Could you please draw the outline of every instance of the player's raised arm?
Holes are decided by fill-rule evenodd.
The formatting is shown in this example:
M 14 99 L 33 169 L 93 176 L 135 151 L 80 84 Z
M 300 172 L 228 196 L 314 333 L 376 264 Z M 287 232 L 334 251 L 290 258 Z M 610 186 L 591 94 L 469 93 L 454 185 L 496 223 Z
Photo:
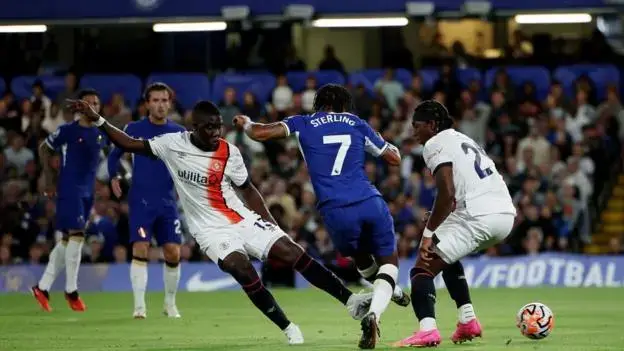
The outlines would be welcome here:
M 84 115 L 109 137 L 110 140 L 118 147 L 124 151 L 133 153 L 137 153 L 151 156 L 152 153 L 150 148 L 146 141 L 132 138 L 124 132 L 110 124 L 101 116 L 86 102 L 82 100 L 67 100 L 68 106 L 73 113 L 80 113 Z
M 265 124 L 252 122 L 248 116 L 242 115 L 238 115 L 234 117 L 233 123 L 236 128 L 243 131 L 252 139 L 258 141 L 262 141 L 285 138 L 290 134 L 284 123 L 280 122 Z

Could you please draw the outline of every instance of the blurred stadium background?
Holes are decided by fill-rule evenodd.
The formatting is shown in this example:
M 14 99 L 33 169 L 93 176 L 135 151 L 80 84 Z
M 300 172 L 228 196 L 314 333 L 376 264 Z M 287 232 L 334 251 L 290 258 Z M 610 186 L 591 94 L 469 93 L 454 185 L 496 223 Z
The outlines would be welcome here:
M 431 175 L 423 168 L 422 147 L 414 143 L 410 130 L 411 111 L 420 100 L 432 98 L 445 103 L 456 120 L 456 128 L 479 142 L 497 163 L 520 211 L 510 240 L 466 261 L 472 286 L 517 287 L 544 285 L 585 286 L 620 286 L 624 280 L 622 237 L 624 230 L 624 176 L 622 172 L 622 141 L 624 137 L 624 108 L 620 100 L 624 46 L 622 19 L 624 1 L 611 0 L 439 1 L 368 0 L 350 1 L 285 1 L 107 0 L 87 4 L 74 0 L 35 0 L 4 3 L 0 12 L 0 280 L 0 292 L 26 291 L 37 281 L 55 240 L 60 238 L 54 223 L 55 201 L 42 196 L 37 147 L 45 136 L 74 117 L 63 109 L 63 101 L 82 87 L 96 88 L 103 96 L 103 114 L 118 127 L 146 115 L 141 93 L 146 84 L 161 80 L 175 89 L 175 107 L 169 118 L 188 127 L 188 109 L 201 98 L 218 102 L 227 126 L 235 114 L 243 113 L 258 121 L 274 121 L 311 110 L 314 89 L 330 81 L 347 85 L 354 95 L 354 110 L 403 151 L 402 167 L 390 168 L 372 159 L 365 164 L 368 173 L 392 208 L 402 263 L 401 284 L 408 284 L 407 272 L 416 254 L 417 223 L 436 195 Z M 229 128 L 224 137 L 241 147 L 252 176 L 283 228 L 299 243 L 349 281 L 357 283 L 358 277 L 350 261 L 336 253 L 314 208 L 315 197 L 295 141 L 258 143 Z M 104 162 L 97 176 L 97 194 L 80 277 L 81 291 L 129 291 L 128 265 L 128 207 L 124 199 L 115 199 L 109 188 L 109 179 Z M 193 240 L 184 230 L 183 261 L 181 291 L 199 291 L 237 287 L 198 251 Z M 273 285 L 304 286 L 291 270 L 268 262 L 261 268 L 266 282 Z M 149 290 L 160 290 L 161 251 L 152 248 Z M 129 158 L 123 167 L 130 171 Z

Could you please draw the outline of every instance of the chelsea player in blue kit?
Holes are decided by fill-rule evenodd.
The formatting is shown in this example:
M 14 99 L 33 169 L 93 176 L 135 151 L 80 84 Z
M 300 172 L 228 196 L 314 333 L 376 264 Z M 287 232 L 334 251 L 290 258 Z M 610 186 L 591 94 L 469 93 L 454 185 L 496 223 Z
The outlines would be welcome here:
M 65 267 L 66 275 L 65 297 L 71 309 L 75 311 L 86 311 L 86 306 L 79 296 L 77 282 L 85 230 L 93 202 L 96 169 L 99 163 L 101 150 L 106 143 L 104 136 L 83 114 L 78 120 L 60 126 L 53 134 L 48 136 L 39 148 L 47 195 L 57 194 L 55 228 L 63 233 L 62 240 L 57 242 L 50 254 L 48 264 L 38 284 L 32 288 L 32 293 L 44 311 L 51 311 L 48 292 L 60 271 Z M 100 101 L 98 93 L 92 89 L 79 92 L 79 98 L 90 104 L 94 110 L 99 111 Z M 55 152 L 59 152 L 61 159 L 60 174 L 55 174 L 49 161 Z
M 364 170 L 366 152 L 383 159 L 392 166 L 400 165 L 400 155 L 398 149 L 387 142 L 364 121 L 347 111 L 351 105 L 351 95 L 343 86 L 329 84 L 319 88 L 314 101 L 313 115 L 293 116 L 281 122 L 269 124 L 254 123 L 246 116 L 237 116 L 234 121 L 236 126 L 245 130 L 248 136 L 257 141 L 282 138 L 296 133 L 318 201 L 317 207 L 334 244 L 342 255 L 353 257 L 360 273 L 369 280 L 374 280 L 373 295 L 369 312 L 362 321 L 362 337 L 359 344 L 360 348 L 374 348 L 379 335 L 378 326 L 379 318 L 391 299 L 403 306 L 409 305 L 409 297 L 395 284 L 398 277 L 398 261 L 393 220 L 387 205 L 376 188 L 371 184 Z
M 133 161 L 132 176 L 136 180 L 129 189 L 130 238 L 132 245 L 132 258 L 130 274 L 134 298 L 134 308 L 133 317 L 137 319 L 146 318 L 145 294 L 148 276 L 147 270 L 148 254 L 152 236 L 162 246 L 165 261 L 163 269 L 164 288 L 165 292 L 164 314 L 173 318 L 181 318 L 176 305 L 175 298 L 180 277 L 180 258 L 181 226 L 178 213 L 173 181 L 164 163 L 160 160 L 141 155 L 134 155 Z M 144 96 L 150 114 L 145 118 L 128 124 L 124 130 L 130 136 L 146 140 L 164 134 L 181 132 L 186 130 L 181 126 L 166 119 L 171 106 L 172 91 L 165 83 L 154 83 L 147 87 Z M 118 176 L 119 161 L 124 152 L 121 148 L 114 148 L 108 159 L 108 168 L 113 191 L 117 197 L 121 197 L 120 176 Z

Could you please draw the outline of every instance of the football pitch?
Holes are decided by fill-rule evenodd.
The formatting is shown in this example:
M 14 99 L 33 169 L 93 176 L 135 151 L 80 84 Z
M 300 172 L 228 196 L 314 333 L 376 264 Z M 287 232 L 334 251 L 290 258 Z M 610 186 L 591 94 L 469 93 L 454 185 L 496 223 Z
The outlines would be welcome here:
M 53 313 L 41 312 L 32 296 L 24 294 L 0 295 L 0 350 L 202 350 L 336 350 L 356 350 L 359 337 L 359 323 L 351 319 L 345 309 L 340 304 L 316 290 L 274 290 L 276 297 L 291 320 L 299 325 L 304 333 L 306 344 L 298 346 L 288 346 L 284 335 L 256 310 L 243 293 L 238 291 L 203 293 L 178 293 L 178 306 L 184 318 L 176 320 L 161 316 L 163 293 L 148 293 L 148 318 L 144 320 L 132 320 L 132 297 L 130 293 L 84 293 L 83 297 L 88 306 L 87 313 L 77 313 L 69 310 L 61 294 L 52 294 Z M 558 289 L 537 288 L 533 289 L 473 289 L 473 303 L 484 329 L 484 337 L 463 345 L 454 345 L 449 339 L 456 321 L 456 309 L 445 290 L 438 291 L 438 323 L 444 339 L 438 350 L 542 350 L 557 351 L 622 350 L 624 346 L 624 302 L 624 290 L 616 288 L 601 288 Z M 515 314 L 520 307 L 531 301 L 540 301 L 550 306 L 555 315 L 555 328 L 547 339 L 535 341 L 524 338 L 515 326 Z M 402 308 L 392 304 L 382 318 L 380 341 L 376 349 L 383 350 L 392 349 L 391 343 L 411 333 L 417 325 L 411 307 Z

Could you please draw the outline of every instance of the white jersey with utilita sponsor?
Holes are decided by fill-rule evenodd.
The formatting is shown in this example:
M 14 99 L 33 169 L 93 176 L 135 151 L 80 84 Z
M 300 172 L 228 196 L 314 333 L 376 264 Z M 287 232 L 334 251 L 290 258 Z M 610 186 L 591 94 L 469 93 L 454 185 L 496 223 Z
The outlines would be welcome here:
M 191 132 L 181 132 L 160 135 L 148 141 L 153 154 L 164 162 L 172 177 L 192 234 L 209 232 L 214 229 L 223 227 L 238 223 L 246 219 L 253 219 L 260 217 L 245 206 L 235 193 L 232 183 L 238 186 L 242 185 L 247 181 L 248 173 L 239 149 L 221 138 L 217 150 L 213 152 L 203 151 L 192 144 L 190 138 Z
M 426 165 L 434 175 L 438 168 L 448 164 L 452 165 L 455 191 L 455 197 L 459 210 L 463 205 L 471 216 L 475 216 L 499 213 L 517 214 L 507 187 L 502 177 L 498 172 L 494 162 L 476 142 L 467 136 L 453 129 L 448 129 L 440 132 L 427 141 L 424 146 L 423 155 Z

